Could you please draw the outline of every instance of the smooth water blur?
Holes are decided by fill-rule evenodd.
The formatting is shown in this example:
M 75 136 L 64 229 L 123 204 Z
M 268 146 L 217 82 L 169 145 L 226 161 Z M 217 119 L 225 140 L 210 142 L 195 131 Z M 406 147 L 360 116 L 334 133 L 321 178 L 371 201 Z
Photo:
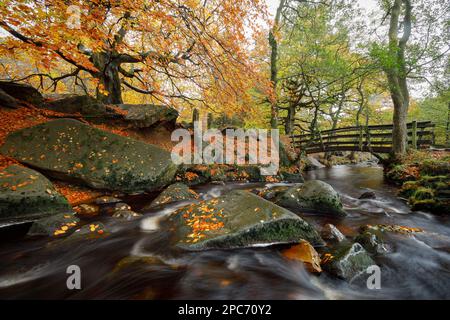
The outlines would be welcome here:
M 321 169 L 307 173 L 306 179 L 318 179 L 328 182 L 340 193 L 349 216 L 339 220 L 316 214 L 301 214 L 305 219 L 319 229 L 326 223 L 333 223 L 348 237 L 354 236 L 361 225 L 370 224 L 392 224 L 423 228 L 426 232 L 413 235 L 388 234 L 386 240 L 392 247 L 392 252 L 374 259 L 381 269 L 381 290 L 368 290 L 364 283 L 348 283 L 324 273 L 317 275 L 308 273 L 302 263 L 288 260 L 280 254 L 281 247 L 261 247 L 236 250 L 218 250 L 190 253 L 174 250 L 170 245 L 170 233 L 160 221 L 183 204 L 170 205 L 159 211 L 147 212 L 143 218 L 130 222 L 120 222 L 108 217 L 97 219 L 105 224 L 112 234 L 105 239 L 72 241 L 40 239 L 11 239 L 2 241 L 0 245 L 0 299 L 26 298 L 101 299 L 372 299 L 435 299 L 450 298 L 450 222 L 448 217 L 441 217 L 419 212 L 412 213 L 402 200 L 395 198 L 396 189 L 383 182 L 382 168 L 362 166 L 338 166 L 330 169 Z M 263 184 L 232 184 L 224 186 L 211 184 L 197 188 L 203 199 L 219 196 L 232 189 L 252 189 Z M 82 271 L 82 290 L 69 291 L 66 287 L 66 268 L 70 265 L 79 265 Z M 364 191 L 375 191 L 377 200 L 357 200 Z

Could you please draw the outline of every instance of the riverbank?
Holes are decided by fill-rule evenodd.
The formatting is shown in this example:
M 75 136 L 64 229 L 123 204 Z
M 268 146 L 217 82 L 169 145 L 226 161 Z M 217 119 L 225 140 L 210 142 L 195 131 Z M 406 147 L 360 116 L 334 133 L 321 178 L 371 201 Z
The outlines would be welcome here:
M 390 164 L 385 168 L 385 174 L 387 179 L 400 187 L 399 196 L 407 200 L 414 211 L 421 210 L 429 211 L 438 214 L 450 214 L 450 153 L 445 151 L 411 151 L 398 162 Z

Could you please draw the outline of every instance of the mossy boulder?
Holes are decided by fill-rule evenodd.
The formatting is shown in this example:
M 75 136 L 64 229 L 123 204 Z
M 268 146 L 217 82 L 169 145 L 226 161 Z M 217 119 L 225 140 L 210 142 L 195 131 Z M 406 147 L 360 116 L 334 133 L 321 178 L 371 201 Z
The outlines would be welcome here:
M 50 181 L 41 174 L 31 169 L 15 165 L 12 165 L 0 171 L 0 220 L 8 220 L 12 221 L 27 220 L 36 220 L 42 217 L 48 216 L 59 213 L 67 213 L 72 212 L 71 207 L 65 198 L 57 192 Z
M 162 205 L 174 202 L 189 200 L 196 199 L 198 198 L 198 194 L 186 185 L 182 183 L 175 183 L 166 188 L 163 192 L 159 194 L 157 198 L 152 201 L 150 205 L 144 207 L 144 210 L 153 208 Z
M 0 153 L 14 158 L 45 173 L 51 177 L 72 182 L 80 182 L 92 188 L 116 191 L 127 193 L 139 193 L 156 190 L 171 182 L 177 169 L 171 160 L 170 153 L 156 146 L 100 130 L 75 120 L 69 119 L 60 119 L 17 131 L 8 136 L 5 143 L 0 149 Z
M 302 240 L 307 240 L 313 245 L 322 245 L 323 241 L 315 229 L 305 221 L 293 213 L 247 191 L 235 190 L 221 197 L 184 207 L 178 210 L 169 218 L 169 222 L 173 223 L 175 230 L 175 242 L 178 247 L 188 250 L 223 249 L 246 247 L 257 245 L 267 245 L 279 243 L 297 243 Z
M 400 165 L 394 165 L 390 167 L 386 168 L 385 174 L 386 178 L 392 182 L 400 185 L 405 182 L 410 181 L 414 181 L 418 179 L 419 173 L 417 166 L 413 165 L 402 164 Z
M 409 181 L 405 182 L 399 192 L 399 196 L 407 199 L 413 210 L 424 210 L 436 213 L 441 213 L 446 214 L 450 213 L 450 180 L 449 176 L 440 175 L 438 176 L 423 176 L 419 181 Z
M 335 191 L 331 185 L 319 180 L 310 180 L 303 184 L 293 186 L 277 197 L 275 203 L 283 207 L 299 210 L 309 210 L 337 216 L 346 216 L 339 194 Z
M 366 272 L 367 268 L 376 264 L 364 248 L 358 242 L 353 244 L 345 244 L 337 247 L 328 254 L 327 260 L 322 266 L 325 270 L 339 278 L 349 281 L 351 281 Z

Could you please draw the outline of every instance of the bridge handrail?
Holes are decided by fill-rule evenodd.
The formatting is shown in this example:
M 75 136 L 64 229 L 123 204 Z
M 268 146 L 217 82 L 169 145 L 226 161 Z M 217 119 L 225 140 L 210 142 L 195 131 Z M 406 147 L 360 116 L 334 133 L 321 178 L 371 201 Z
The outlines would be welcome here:
M 379 152 L 385 152 L 392 146 L 393 124 L 387 124 L 385 125 L 356 126 L 340 128 L 332 130 L 317 131 L 312 133 L 296 135 L 291 135 L 291 139 L 294 146 L 310 152 L 321 152 L 345 150 L 353 151 L 358 150 L 371 152 L 376 149 Z M 407 124 L 408 145 L 414 149 L 429 147 L 434 144 L 434 130 L 435 124 L 430 121 L 414 121 Z

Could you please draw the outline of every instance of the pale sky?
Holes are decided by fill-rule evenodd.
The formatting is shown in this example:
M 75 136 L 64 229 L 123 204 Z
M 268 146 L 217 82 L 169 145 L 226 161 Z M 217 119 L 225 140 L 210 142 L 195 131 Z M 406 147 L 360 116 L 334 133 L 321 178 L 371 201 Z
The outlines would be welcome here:
M 356 1 L 359 5 L 361 8 L 366 9 L 367 13 L 371 11 L 376 8 L 377 8 L 377 1 L 375 0 L 356 0 Z M 273 15 L 274 15 L 279 4 L 279 1 L 281 0 L 266 0 L 266 2 L 269 8 L 270 13 Z

